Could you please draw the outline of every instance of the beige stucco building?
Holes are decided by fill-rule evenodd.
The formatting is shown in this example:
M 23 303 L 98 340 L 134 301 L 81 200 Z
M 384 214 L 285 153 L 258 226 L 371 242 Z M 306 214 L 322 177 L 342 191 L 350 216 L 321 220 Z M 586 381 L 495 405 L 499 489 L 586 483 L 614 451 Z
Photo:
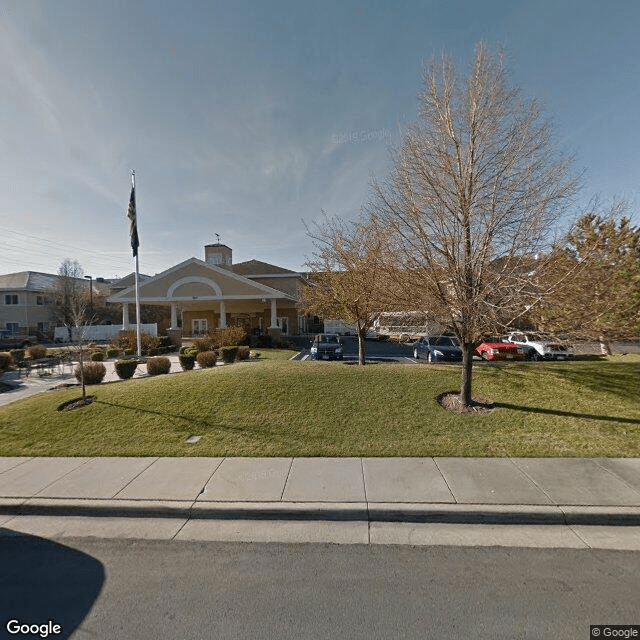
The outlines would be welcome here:
M 231 326 L 245 326 L 249 333 L 295 335 L 308 332 L 306 318 L 298 312 L 297 306 L 300 290 L 305 281 L 303 274 L 255 260 L 232 264 L 232 249 L 220 243 L 204 246 L 204 260 L 190 258 L 154 276 L 139 279 L 139 300 L 141 305 L 162 305 L 170 308 L 170 330 L 181 329 L 184 336 L 199 335 L 213 329 Z M 126 281 L 113 283 L 111 291 L 118 290 L 108 298 L 109 302 L 123 305 L 123 328 L 128 328 L 131 322 L 135 322 L 135 288 L 129 275 Z

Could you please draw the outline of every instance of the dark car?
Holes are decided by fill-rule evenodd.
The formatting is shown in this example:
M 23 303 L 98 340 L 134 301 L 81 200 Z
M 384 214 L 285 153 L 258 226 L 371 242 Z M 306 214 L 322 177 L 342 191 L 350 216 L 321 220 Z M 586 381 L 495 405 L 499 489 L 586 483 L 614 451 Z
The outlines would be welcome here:
M 0 350 L 7 350 L 19 348 L 21 349 L 25 349 L 38 342 L 38 336 L 14 333 L 8 330 L 0 330 Z
M 422 338 L 413 344 L 413 354 L 415 359 L 425 359 L 429 362 L 442 362 L 446 361 L 453 362 L 458 362 L 462 361 L 463 355 L 456 338 L 448 336 L 430 336 Z
M 343 347 L 337 334 L 320 334 L 316 336 L 311 344 L 310 359 L 315 360 L 343 360 Z

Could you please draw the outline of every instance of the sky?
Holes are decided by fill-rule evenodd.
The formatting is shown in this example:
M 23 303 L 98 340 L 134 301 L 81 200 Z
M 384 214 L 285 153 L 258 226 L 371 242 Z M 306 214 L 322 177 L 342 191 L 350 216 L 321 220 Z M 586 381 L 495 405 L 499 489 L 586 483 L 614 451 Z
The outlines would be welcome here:
M 136 169 L 140 272 L 152 275 L 192 257 L 203 258 L 205 245 L 220 241 L 233 249 L 233 262 L 255 259 L 300 271 L 314 250 L 305 228 L 326 214 L 355 220 L 370 194 L 371 180 L 383 180 L 390 169 L 389 151 L 405 127 L 416 120 L 422 72 L 428 61 L 446 51 L 463 70 L 479 41 L 506 48 L 512 80 L 527 96 L 541 99 L 554 124 L 558 146 L 575 157 L 574 169 L 584 173 L 582 190 L 574 205 L 577 211 L 596 195 L 605 203 L 615 198 L 628 198 L 636 222 L 640 196 L 640 3 L 635 0 L 438 1 L 318 0 L 2 0 L 0 20 L 0 274 L 29 270 L 55 273 L 64 259 L 78 260 L 87 276 L 111 278 L 134 271 L 126 213 L 131 185 L 130 169 Z

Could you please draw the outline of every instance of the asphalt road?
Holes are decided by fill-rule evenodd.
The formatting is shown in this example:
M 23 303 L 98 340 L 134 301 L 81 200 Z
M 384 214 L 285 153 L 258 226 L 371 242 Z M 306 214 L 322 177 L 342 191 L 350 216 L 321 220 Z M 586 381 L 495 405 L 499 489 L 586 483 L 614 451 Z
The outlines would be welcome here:
M 366 340 L 366 356 L 367 360 L 379 360 L 393 362 L 415 362 L 413 359 L 412 346 L 409 344 L 400 344 L 395 342 L 372 340 Z M 357 360 L 358 356 L 358 340 L 356 337 L 344 336 L 340 338 L 343 345 L 344 351 L 344 358 L 347 360 Z M 309 355 L 310 342 L 303 350 L 301 355 L 301 359 Z
M 0 550 L 0 637 L 26 637 L 8 634 L 5 623 L 12 618 L 28 624 L 48 622 L 63 625 L 63 634 L 50 634 L 49 638 L 168 639 L 264 639 L 407 638 L 572 639 L 589 638 L 589 624 L 640 624 L 640 552 L 476 548 L 245 544 L 80 540 L 66 541 L 67 547 L 37 538 L 14 536 L 3 538 Z

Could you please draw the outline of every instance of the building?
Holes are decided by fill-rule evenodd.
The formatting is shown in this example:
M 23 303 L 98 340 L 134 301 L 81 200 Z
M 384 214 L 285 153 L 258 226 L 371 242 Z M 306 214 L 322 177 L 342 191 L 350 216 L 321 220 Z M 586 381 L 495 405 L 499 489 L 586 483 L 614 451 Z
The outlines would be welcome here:
M 22 272 L 0 275 L 0 330 L 7 330 L 14 334 L 24 335 L 38 332 L 45 335 L 53 331 L 56 324 L 56 308 L 54 292 L 59 275 L 32 271 Z M 81 278 L 75 278 L 79 290 L 86 289 L 87 295 L 97 295 L 104 292 L 106 286 L 101 279 L 92 280 Z
M 138 292 L 140 305 L 170 307 L 170 330 L 181 330 L 184 336 L 201 335 L 213 329 L 231 326 L 243 326 L 251 334 L 295 335 L 308 332 L 307 318 L 298 311 L 297 304 L 301 288 L 306 282 L 303 274 L 256 260 L 233 264 L 232 249 L 223 244 L 218 243 L 204 246 L 204 259 L 190 258 L 154 276 L 139 278 Z M 125 280 L 112 283 L 112 293 L 107 300 L 111 303 L 122 305 L 123 328 L 128 328 L 135 317 L 135 286 L 130 276 Z
M 51 294 L 55 281 L 56 275 L 30 271 L 0 275 L 0 329 L 4 329 L 16 334 L 27 334 L 36 331 L 45 332 L 51 330 L 53 320 L 51 309 L 53 298 Z

